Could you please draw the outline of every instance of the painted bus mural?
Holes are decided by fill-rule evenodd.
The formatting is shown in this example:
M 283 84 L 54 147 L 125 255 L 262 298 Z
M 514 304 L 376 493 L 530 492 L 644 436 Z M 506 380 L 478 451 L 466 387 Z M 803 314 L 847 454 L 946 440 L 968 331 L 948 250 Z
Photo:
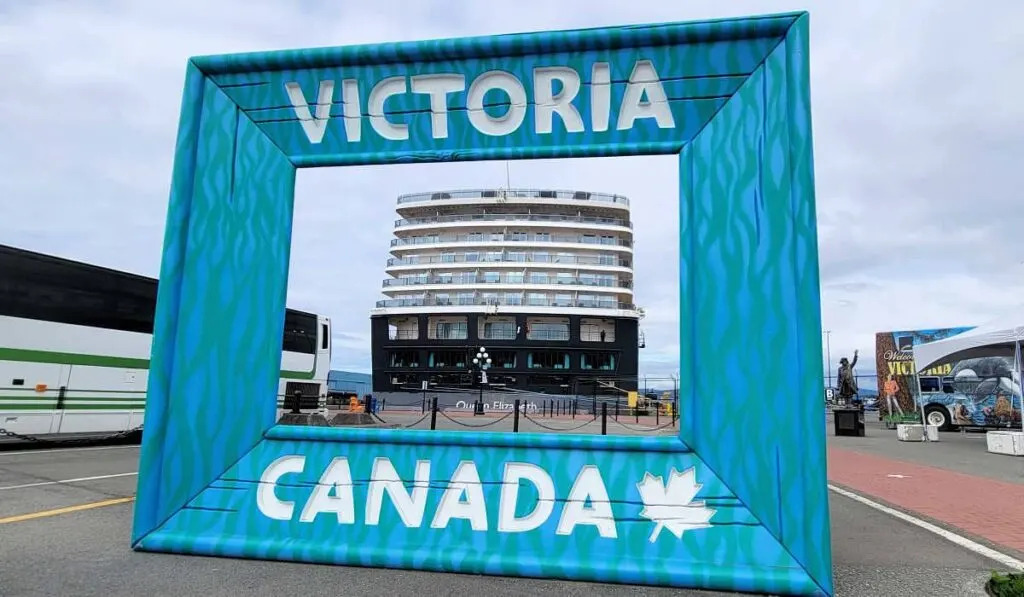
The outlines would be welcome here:
M 1017 427 L 1021 426 L 1021 385 L 1014 372 L 1014 355 L 965 359 L 936 364 L 916 377 L 912 351 L 915 345 L 947 338 L 971 330 L 974 326 L 932 329 L 880 332 L 876 334 L 876 369 L 878 377 L 880 419 L 889 415 L 889 408 L 885 394 L 886 381 L 895 382 L 897 407 L 910 419 L 924 411 L 926 421 L 944 431 L 951 431 L 962 427 L 979 428 L 996 428 Z

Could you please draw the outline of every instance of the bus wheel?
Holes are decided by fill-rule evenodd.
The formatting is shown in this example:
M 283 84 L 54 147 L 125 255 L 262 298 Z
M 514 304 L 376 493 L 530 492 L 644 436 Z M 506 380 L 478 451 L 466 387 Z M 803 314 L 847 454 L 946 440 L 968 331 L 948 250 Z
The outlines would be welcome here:
M 938 427 L 939 431 L 952 431 L 953 425 L 951 424 L 948 410 L 943 405 L 930 405 L 925 408 L 925 420 L 928 425 L 933 425 Z

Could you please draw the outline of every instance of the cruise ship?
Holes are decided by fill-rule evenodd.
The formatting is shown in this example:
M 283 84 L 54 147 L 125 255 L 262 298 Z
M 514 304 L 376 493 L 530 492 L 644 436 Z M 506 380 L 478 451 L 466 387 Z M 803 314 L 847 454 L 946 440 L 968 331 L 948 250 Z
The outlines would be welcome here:
M 633 236 L 629 200 L 624 196 L 586 191 L 498 189 L 423 192 L 400 196 L 382 291 L 383 297 L 371 312 L 373 387 L 375 393 L 439 390 L 458 391 L 481 387 L 544 394 L 571 395 L 621 394 L 637 389 L 638 349 L 642 343 L 639 322 L 644 312 L 634 304 Z

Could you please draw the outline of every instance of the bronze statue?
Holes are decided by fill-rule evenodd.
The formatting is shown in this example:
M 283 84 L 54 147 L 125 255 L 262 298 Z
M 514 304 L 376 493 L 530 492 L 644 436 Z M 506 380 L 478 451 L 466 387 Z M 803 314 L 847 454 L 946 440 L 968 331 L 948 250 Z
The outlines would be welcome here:
M 859 392 L 854 369 L 858 359 L 858 350 L 855 350 L 852 363 L 845 357 L 840 358 L 840 365 L 838 371 L 838 393 L 841 403 L 845 404 L 849 404 Z

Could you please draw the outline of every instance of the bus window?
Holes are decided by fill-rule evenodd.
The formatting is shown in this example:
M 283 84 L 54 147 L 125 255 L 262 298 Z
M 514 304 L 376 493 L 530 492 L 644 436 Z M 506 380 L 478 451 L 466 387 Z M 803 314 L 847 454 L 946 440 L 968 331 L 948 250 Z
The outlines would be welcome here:
M 285 315 L 283 345 L 283 350 L 287 352 L 293 352 L 305 354 L 315 354 L 316 348 L 317 319 L 315 315 L 289 309 L 285 310 Z
M 927 376 L 919 377 L 920 393 L 936 393 L 941 391 L 940 377 Z
M 943 393 L 950 394 L 955 393 L 954 378 L 950 377 L 943 377 L 942 380 L 942 389 Z
M 321 324 L 321 333 L 322 337 L 321 344 L 321 350 L 327 350 L 329 346 L 329 338 L 330 336 L 328 326 L 327 324 Z

